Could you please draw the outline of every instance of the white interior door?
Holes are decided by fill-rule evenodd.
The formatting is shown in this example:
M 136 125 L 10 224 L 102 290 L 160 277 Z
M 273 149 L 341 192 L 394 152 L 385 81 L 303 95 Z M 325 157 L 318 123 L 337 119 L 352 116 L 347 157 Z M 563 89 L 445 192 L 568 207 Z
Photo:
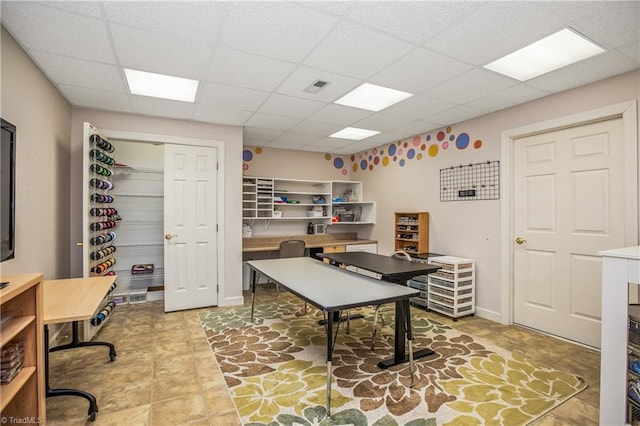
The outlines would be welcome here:
M 165 144 L 165 182 L 164 214 L 165 232 L 165 312 L 217 305 L 218 266 L 217 239 L 217 193 L 217 148 L 183 145 Z
M 609 120 L 521 138 L 514 141 L 513 161 L 514 255 L 514 322 L 523 325 L 595 347 L 600 347 L 601 293 L 601 260 L 597 253 L 602 250 L 625 246 L 625 202 L 625 196 L 623 119 Z

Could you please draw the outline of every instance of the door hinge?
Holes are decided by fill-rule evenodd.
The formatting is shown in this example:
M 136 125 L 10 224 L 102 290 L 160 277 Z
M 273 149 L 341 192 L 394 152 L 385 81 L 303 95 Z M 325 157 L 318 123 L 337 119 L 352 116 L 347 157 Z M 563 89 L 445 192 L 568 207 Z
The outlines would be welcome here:
M 218 224 L 216 224 L 216 232 L 220 231 L 219 230 Z
M 216 162 L 216 169 L 218 172 L 219 168 L 219 162 Z
M 219 285 L 217 285 L 216 288 L 216 292 L 219 293 Z

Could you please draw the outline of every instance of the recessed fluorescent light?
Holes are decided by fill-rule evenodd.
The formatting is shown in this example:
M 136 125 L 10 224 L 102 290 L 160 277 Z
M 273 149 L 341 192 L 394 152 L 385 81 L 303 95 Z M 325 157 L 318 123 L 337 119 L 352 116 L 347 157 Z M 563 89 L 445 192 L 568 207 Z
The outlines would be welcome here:
M 364 129 L 359 128 L 347 127 L 329 136 L 329 137 L 346 139 L 355 140 L 362 140 L 380 133 L 379 131 Z
M 368 83 L 365 83 L 334 102 L 337 104 L 374 111 L 379 111 L 414 95 L 413 94 Z
M 604 49 L 570 29 L 566 28 L 545 38 L 501 58 L 483 67 L 521 81 L 525 81 L 538 76 L 601 53 Z
M 196 93 L 200 81 L 183 78 L 153 73 L 129 69 L 124 68 L 125 73 L 131 94 L 154 97 L 187 102 L 194 102 Z

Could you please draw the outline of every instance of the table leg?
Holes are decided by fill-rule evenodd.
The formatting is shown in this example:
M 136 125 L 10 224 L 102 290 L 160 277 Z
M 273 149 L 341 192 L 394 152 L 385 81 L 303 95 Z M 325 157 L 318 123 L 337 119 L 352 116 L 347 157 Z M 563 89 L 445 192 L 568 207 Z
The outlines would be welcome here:
M 403 363 L 410 360 L 406 353 L 405 336 L 408 327 L 410 327 L 410 308 L 408 300 L 396 301 L 395 337 L 394 348 L 394 354 L 393 358 L 388 359 L 381 361 L 377 364 L 379 368 L 384 369 Z M 427 349 L 423 349 L 412 353 L 414 359 L 417 359 L 434 354 L 433 350 Z
M 257 273 L 255 269 L 251 269 L 251 286 L 252 290 L 251 301 L 251 323 L 253 323 L 254 319 L 254 311 L 255 293 L 256 289 Z
M 51 352 L 77 346 L 64 345 L 55 348 L 49 349 L 49 330 L 48 325 L 44 325 L 44 345 L 45 389 L 45 397 L 66 396 L 78 396 L 87 399 L 89 403 L 88 415 L 91 422 L 95 420 L 98 410 L 97 402 L 95 396 L 88 392 L 75 389 L 60 388 L 58 389 L 52 389 L 50 385 L 50 377 L 49 354 Z M 77 322 L 74 322 L 74 340 L 76 344 L 81 343 L 104 343 L 102 342 L 77 342 Z M 110 347 L 115 357 L 115 350 L 111 344 L 106 344 L 112 346 Z M 85 347 L 89 345 L 81 345 Z
M 326 403 L 327 417 L 331 416 L 330 410 L 331 402 L 331 393 L 332 371 L 332 358 L 333 340 L 332 336 L 333 328 L 333 317 L 331 313 L 327 313 L 327 322 L 326 326 L 327 340 L 327 374 L 326 397 Z

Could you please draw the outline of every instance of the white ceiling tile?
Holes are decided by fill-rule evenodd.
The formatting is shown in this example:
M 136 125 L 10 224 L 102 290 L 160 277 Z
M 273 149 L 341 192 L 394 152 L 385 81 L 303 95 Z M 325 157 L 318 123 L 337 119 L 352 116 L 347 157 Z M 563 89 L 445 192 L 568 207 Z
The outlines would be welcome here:
M 100 3 L 95 1 L 79 1 L 48 1 L 36 2 L 39 4 L 46 5 L 46 6 L 71 12 L 98 18 L 102 18 L 102 13 L 100 7 Z
M 368 29 L 363 26 L 342 21 L 304 61 L 306 65 L 357 78 L 367 78 L 390 65 L 414 47 L 410 44 Z
M 426 117 L 425 120 L 429 122 L 439 123 L 443 123 L 443 125 L 451 125 L 471 119 L 486 114 L 486 112 L 481 110 L 464 106 L 457 106 L 455 107 Z
M 34 51 L 32 54 L 33 59 L 48 77 L 52 81 L 62 84 L 122 93 L 128 93 L 121 73 L 121 69 L 113 65 L 86 61 L 63 56 Z
M 246 121 L 253 113 L 249 111 L 243 111 L 225 107 L 224 105 L 196 104 L 194 111 L 194 120 L 211 123 L 240 126 L 243 125 Z
M 483 2 L 408 1 L 400 4 L 389 0 L 388 2 L 357 2 L 353 9 L 347 14 L 349 18 L 416 44 L 421 44 L 441 31 L 450 27 L 458 21 L 463 16 L 483 7 Z
M 594 57 L 586 59 L 582 61 L 527 81 L 527 85 L 536 88 L 550 92 L 556 92 L 563 91 L 603 79 L 608 77 L 625 73 L 638 68 L 638 63 L 616 51 L 609 51 Z
M 66 99 L 74 106 L 102 110 L 126 112 L 133 112 L 131 105 L 130 106 L 129 98 L 126 94 L 86 88 L 66 85 L 58 85 L 59 88 Z
M 326 137 L 304 146 L 305 150 L 320 152 L 331 153 L 339 153 L 343 154 L 357 152 L 357 150 L 351 150 L 347 147 L 353 145 L 354 141 L 349 140 L 345 139 L 333 138 Z
M 228 17 L 223 27 L 219 41 L 222 46 L 288 61 L 300 62 L 326 34 L 337 21 L 334 17 L 306 8 L 301 7 L 293 3 L 275 2 L 233 2 Z
M 27 2 L 11 2 L 3 1 L 1 5 L 2 9 L 2 23 L 13 36 L 26 48 L 98 62 L 114 63 L 114 57 L 105 24 L 99 20 Z
M 426 91 L 424 94 L 431 97 L 458 104 L 463 104 L 491 94 L 509 87 L 514 86 L 518 83 L 516 80 L 503 76 L 491 71 L 476 68 L 466 73 L 456 77 L 440 85 Z
M 255 146 L 263 146 L 284 132 L 282 130 L 262 128 L 250 127 L 243 127 L 243 141 L 244 145 Z
M 196 43 L 142 30 L 127 27 L 119 25 L 111 25 L 112 34 L 114 43 L 120 63 L 125 67 L 138 70 L 200 80 L 206 76 L 210 57 L 213 47 L 205 43 Z
M 271 129 L 285 131 L 290 129 L 301 121 L 300 119 L 259 113 L 255 113 L 246 123 L 246 126 L 253 127 L 259 127 L 267 129 Z
M 617 50 L 621 53 L 640 64 L 640 42 L 637 41 L 635 42 L 621 47 Z
M 256 55 L 239 52 L 223 48 L 218 48 L 215 53 L 208 74 L 207 80 L 253 89 L 268 91 L 274 90 L 294 68 L 293 64 L 277 60 Z
M 425 133 L 431 130 L 442 127 L 445 123 L 433 123 L 421 121 L 417 120 L 407 125 L 404 125 L 394 129 L 390 129 L 387 134 L 393 135 L 397 138 L 401 139 L 413 136 L 418 134 Z
M 468 106 L 488 112 L 501 110 L 513 106 L 534 100 L 548 95 L 550 93 L 530 87 L 524 84 L 518 84 L 518 85 L 510 87 L 506 89 L 468 103 Z
M 321 137 L 317 135 L 312 135 L 301 133 L 289 132 L 285 132 L 274 139 L 268 143 L 268 147 L 281 148 L 296 149 L 296 147 L 311 144 L 320 139 Z
M 138 2 L 104 1 L 104 7 L 107 18 L 112 22 L 169 36 L 199 42 L 216 42 L 230 3 L 225 2 L 165 1 L 146 1 Z
M 363 80 L 343 76 L 315 68 L 300 66 L 276 89 L 278 93 L 320 101 L 332 102 L 338 99 L 364 82 Z M 308 87 L 317 80 L 329 82 L 322 90 L 317 93 L 310 93 L 303 91 Z
M 198 103 L 218 105 L 228 110 L 255 111 L 269 96 L 268 92 L 225 85 L 209 82 L 203 82 L 199 88 L 196 101 Z
M 298 118 L 306 118 L 318 111 L 326 105 L 326 103 L 277 94 L 274 94 L 270 96 L 258 110 L 258 112 L 268 114 Z
M 352 127 L 362 128 L 380 131 L 382 132 L 411 123 L 413 120 L 407 118 L 387 115 L 379 113 L 354 123 Z
M 316 121 L 309 120 L 305 120 L 291 129 L 292 131 L 297 132 L 311 134 L 321 136 L 327 136 L 336 132 L 344 128 L 344 125 L 327 123 Z
M 131 97 L 133 105 L 133 109 L 135 113 L 139 114 L 189 120 L 194 118 L 194 110 L 195 106 L 193 103 L 170 100 L 135 95 Z
M 370 78 L 373 83 L 416 94 L 420 93 L 465 72 L 470 70 L 472 66 L 433 52 L 420 48 L 411 52 L 379 73 Z
M 476 65 L 484 65 L 511 52 L 561 29 L 555 20 L 549 19 L 548 14 L 537 7 L 536 2 L 486 2 L 484 7 L 472 13 L 462 17 L 456 24 L 448 28 L 424 44 L 425 47 L 451 57 Z
M 335 124 L 349 125 L 354 122 L 361 120 L 372 114 L 370 111 L 358 109 L 334 104 L 330 104 L 308 118 L 311 120 Z
M 344 1 L 306 1 L 298 3 L 303 7 L 307 7 L 339 16 L 344 16 L 353 6 L 354 2 Z
M 441 110 L 453 107 L 455 104 L 446 101 L 435 99 L 420 95 L 415 95 L 384 110 L 384 114 L 416 120 Z
M 553 2 L 539 2 L 538 7 L 546 11 L 549 18 L 554 20 L 564 26 L 570 26 L 587 36 L 597 43 L 601 43 L 608 47 L 617 48 L 638 40 L 640 32 L 640 2 L 636 1 L 555 1 Z

